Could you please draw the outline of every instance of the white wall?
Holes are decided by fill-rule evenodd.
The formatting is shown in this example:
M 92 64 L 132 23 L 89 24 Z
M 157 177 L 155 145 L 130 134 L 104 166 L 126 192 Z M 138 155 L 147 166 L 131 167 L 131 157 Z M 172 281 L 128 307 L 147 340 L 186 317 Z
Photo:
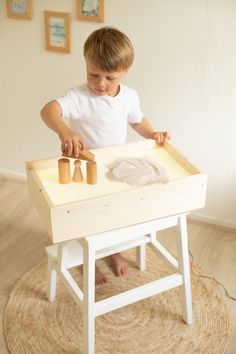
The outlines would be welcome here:
M 234 153 L 234 145 L 236 124 L 236 0 L 147 0 L 143 1 L 131 0 L 105 0 L 106 20 L 104 25 L 113 25 L 126 32 L 133 42 L 136 54 L 135 62 L 124 82 L 138 90 L 145 115 L 149 117 L 156 129 L 166 129 L 171 131 L 173 144 L 209 175 L 208 194 L 206 208 L 198 213 L 201 217 L 219 224 L 236 227 L 236 161 Z M 5 1 L 0 0 L 0 116 L 1 123 L 0 136 L 0 173 L 24 174 L 24 161 L 54 156 L 60 152 L 60 145 L 57 136 L 46 128 L 40 120 L 39 111 L 47 101 L 64 93 L 68 88 L 85 80 L 85 70 L 82 52 L 83 43 L 89 34 L 101 25 L 76 21 L 75 13 L 75 0 L 33 0 L 34 16 L 32 21 L 13 20 L 6 17 Z M 73 13 L 72 30 L 72 54 L 63 54 L 46 51 L 44 46 L 43 10 L 65 11 Z M 129 139 L 136 139 L 134 133 L 130 132 Z

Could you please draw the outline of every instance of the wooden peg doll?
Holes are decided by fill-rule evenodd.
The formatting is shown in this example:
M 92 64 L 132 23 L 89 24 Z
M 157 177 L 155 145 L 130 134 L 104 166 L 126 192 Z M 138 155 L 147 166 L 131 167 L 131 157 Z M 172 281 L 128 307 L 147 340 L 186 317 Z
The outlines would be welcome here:
M 81 161 L 79 160 L 75 160 L 74 163 L 75 168 L 74 171 L 73 177 L 73 181 L 78 183 L 82 181 L 83 180 L 83 176 L 81 168 Z

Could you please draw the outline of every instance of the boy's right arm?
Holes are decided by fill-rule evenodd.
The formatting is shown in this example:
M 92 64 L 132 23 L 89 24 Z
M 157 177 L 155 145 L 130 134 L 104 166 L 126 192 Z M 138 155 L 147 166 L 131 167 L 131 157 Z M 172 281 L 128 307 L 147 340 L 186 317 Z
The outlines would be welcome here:
M 47 126 L 58 134 L 61 141 L 61 150 L 63 151 L 67 150 L 68 156 L 72 156 L 72 152 L 77 158 L 79 155 L 79 150 L 83 147 L 83 143 L 79 135 L 70 128 L 67 125 L 62 119 L 62 112 L 61 107 L 57 101 L 53 100 L 46 104 L 41 111 L 41 116 L 43 120 Z

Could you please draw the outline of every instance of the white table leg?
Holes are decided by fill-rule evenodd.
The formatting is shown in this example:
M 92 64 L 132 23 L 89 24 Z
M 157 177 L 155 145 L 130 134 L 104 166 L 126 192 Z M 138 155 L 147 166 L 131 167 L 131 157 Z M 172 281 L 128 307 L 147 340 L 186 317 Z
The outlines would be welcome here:
M 83 293 L 73 279 L 68 271 L 69 259 L 69 243 L 66 242 L 58 244 L 57 249 L 57 268 L 58 272 L 74 297 L 81 307 L 83 312 L 83 354 L 95 354 L 95 317 L 99 315 L 150 296 L 166 291 L 175 287 L 180 287 L 180 293 L 182 310 L 184 319 L 188 324 L 192 324 L 192 303 L 189 260 L 188 249 L 188 243 L 186 219 L 186 214 L 158 220 L 154 223 L 140 224 L 142 234 L 150 234 L 149 240 L 144 239 L 144 244 L 140 244 L 136 251 L 137 259 L 137 263 L 140 269 L 145 269 L 145 247 L 146 243 L 150 243 L 157 254 L 160 255 L 175 272 L 171 275 L 150 283 L 127 292 L 124 294 L 120 294 L 105 300 L 95 303 L 95 260 L 98 255 L 98 250 L 102 250 L 101 243 L 107 245 L 107 240 L 110 240 L 109 246 L 112 247 L 112 236 L 110 232 L 105 234 L 91 236 L 83 238 L 80 242 L 83 249 Z M 178 225 L 178 235 L 177 240 L 178 262 L 156 239 L 156 230 L 160 230 Z M 133 228 L 129 227 L 124 229 L 113 231 L 116 233 L 121 232 L 121 235 L 133 232 L 133 237 L 137 237 L 137 227 Z M 52 273 L 51 284 L 55 287 L 56 278 L 56 274 Z M 55 298 L 54 289 L 48 289 L 52 301 Z M 51 271 L 53 267 L 51 263 L 49 267 Z M 130 241 L 132 245 L 132 236 Z
M 95 251 L 92 243 L 85 239 L 83 243 L 83 292 L 84 296 L 83 305 L 83 342 L 84 354 L 94 354 L 95 342 L 94 344 L 95 334 L 95 318 L 94 314 L 95 290 Z
M 56 293 L 57 277 L 57 273 L 55 269 L 54 270 L 53 261 L 49 258 L 48 257 L 47 272 L 47 297 L 50 302 L 54 302 L 56 297 Z
M 144 271 L 146 267 L 146 244 L 139 245 L 141 246 L 136 247 L 136 263 L 138 268 L 142 271 Z
M 188 243 L 187 226 L 186 219 L 186 215 L 181 215 L 179 218 L 178 228 L 177 247 L 178 257 L 179 269 L 183 276 L 183 286 L 180 287 L 180 298 L 182 309 L 184 319 L 186 323 L 191 324 L 193 320 L 192 317 L 192 297 L 191 293 L 190 270 L 189 264 Z

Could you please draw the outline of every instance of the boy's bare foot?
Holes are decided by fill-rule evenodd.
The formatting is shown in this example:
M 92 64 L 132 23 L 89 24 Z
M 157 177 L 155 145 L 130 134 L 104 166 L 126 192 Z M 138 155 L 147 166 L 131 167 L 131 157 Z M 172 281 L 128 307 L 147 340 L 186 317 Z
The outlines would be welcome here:
M 107 277 L 101 272 L 97 266 L 95 266 L 95 284 L 98 285 L 103 284 L 107 282 Z M 83 274 L 83 266 L 81 266 L 81 270 Z
M 120 253 L 116 253 L 116 254 L 111 255 L 110 260 L 111 258 L 111 263 L 114 271 L 117 276 L 123 276 L 128 272 L 129 266 L 128 262 L 127 261 Z
M 95 268 L 95 281 L 96 285 L 103 284 L 107 282 L 107 277 L 101 272 L 97 266 Z

